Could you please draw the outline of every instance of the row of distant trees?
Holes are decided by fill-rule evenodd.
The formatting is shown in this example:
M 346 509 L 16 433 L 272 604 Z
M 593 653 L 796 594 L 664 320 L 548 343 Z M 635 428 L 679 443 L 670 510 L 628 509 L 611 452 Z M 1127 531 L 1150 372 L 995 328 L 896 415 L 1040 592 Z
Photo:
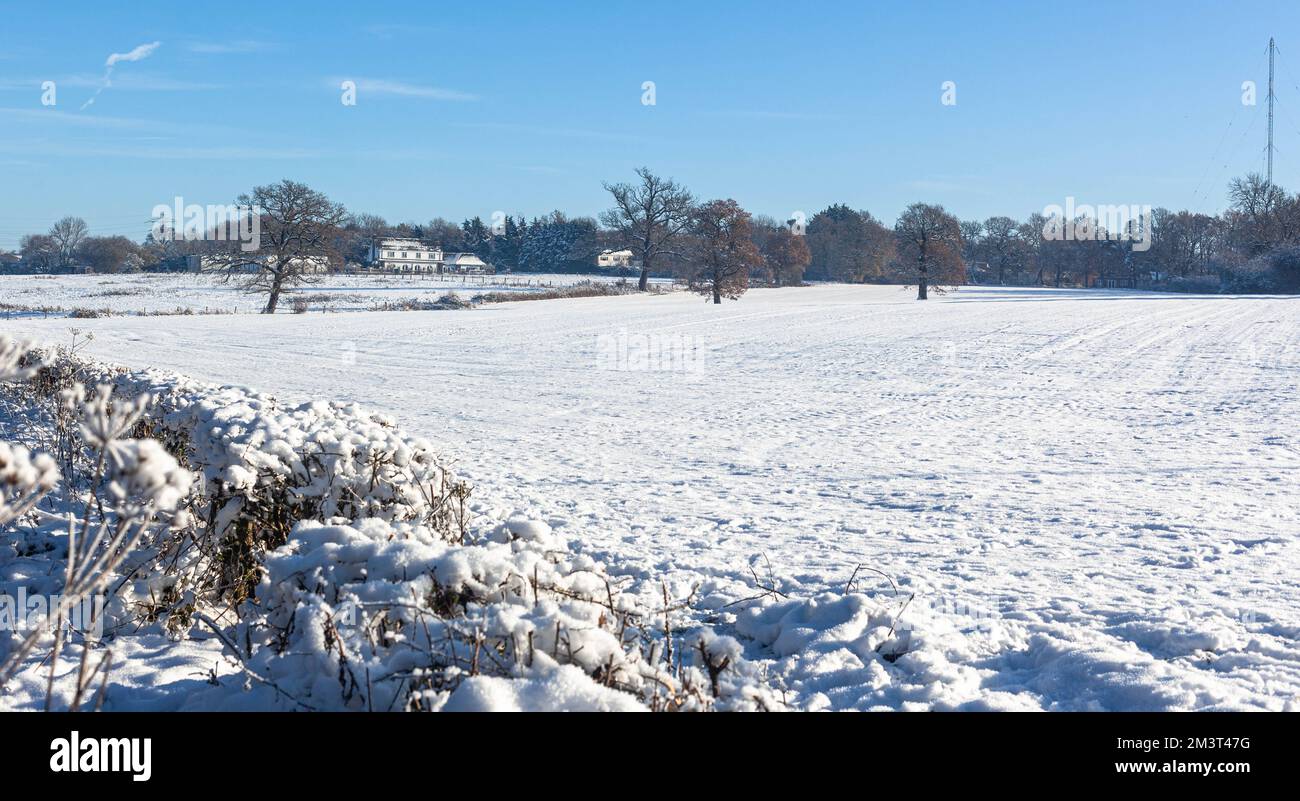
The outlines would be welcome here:
M 1036 212 L 1021 220 L 1005 216 L 962 221 L 934 204 L 912 204 L 891 227 L 867 211 L 836 203 L 806 219 L 779 220 L 760 215 L 744 215 L 743 225 L 758 254 L 747 256 L 749 282 L 777 286 L 797 284 L 805 280 L 917 284 L 917 288 L 970 283 L 998 285 L 1140 287 L 1201 291 L 1300 292 L 1300 277 L 1290 265 L 1300 264 L 1300 198 L 1254 174 L 1231 182 L 1229 209 L 1219 216 L 1155 208 L 1146 219 L 1129 221 L 1129 230 L 1110 231 L 1097 219 L 1054 220 Z M 531 221 L 510 216 L 494 227 L 475 217 L 458 225 L 438 218 L 427 225 L 388 226 L 381 218 L 361 214 L 355 251 L 363 250 L 374 234 L 413 236 L 448 249 L 472 251 L 502 271 L 589 271 L 601 249 L 631 249 L 642 268 L 642 286 L 648 274 L 675 275 L 690 279 L 702 263 L 698 247 L 702 205 L 681 185 L 642 168 L 631 183 L 606 184 L 615 205 L 598 218 L 568 217 L 559 211 Z M 1088 233 L 1084 236 L 1044 237 L 1053 224 Z
M 407 224 L 392 226 L 375 215 L 358 215 L 348 224 L 349 252 L 359 258 L 372 239 L 383 236 L 413 237 L 448 250 L 471 251 L 500 270 L 527 272 L 570 272 L 591 270 L 601 250 L 630 250 L 639 273 L 639 287 L 646 290 L 650 275 L 678 276 L 716 301 L 738 296 L 753 283 L 775 286 L 798 285 L 807 277 L 823 280 L 854 281 L 898 279 L 917 284 L 923 298 L 929 286 L 959 284 L 965 281 L 960 222 L 940 206 L 914 203 L 889 230 L 869 214 L 838 204 L 816 215 L 806 227 L 797 218 L 783 221 L 750 214 L 732 199 L 698 201 L 684 185 L 641 168 L 632 181 L 604 184 L 614 204 L 597 218 L 567 216 L 559 211 L 530 221 L 508 216 L 490 225 L 477 216 L 458 225 L 437 218 L 426 225 Z
M 1300 292 L 1300 273 L 1293 265 L 1300 264 L 1300 196 L 1293 195 L 1258 174 L 1250 174 L 1229 183 L 1229 208 L 1219 216 L 1155 208 L 1137 234 L 1151 243 L 1145 250 L 1107 236 L 1111 233 L 1089 220 L 1097 235 L 1091 239 L 1052 241 L 1041 234 L 1050 221 L 1036 214 L 1023 223 L 997 216 L 981 223 L 964 223 L 964 256 L 978 265 L 971 278 L 981 283 L 1051 284 L 1058 286 L 1146 286 L 1190 291 L 1271 292 Z
M 139 244 L 124 236 L 90 236 L 87 224 L 80 218 L 70 216 L 57 221 L 47 233 L 24 236 L 18 254 L 0 254 L 8 256 L 3 262 L 15 264 L 21 262 L 29 272 L 48 273 L 65 272 L 80 266 L 87 266 L 98 271 L 141 271 L 147 264 L 144 252 Z
M 1002 216 L 962 223 L 962 251 L 973 283 L 1069 286 L 1117 286 L 1215 292 L 1300 292 L 1300 273 L 1291 266 L 1300 262 L 1300 198 L 1255 174 L 1231 181 L 1229 192 L 1231 205 L 1221 216 L 1155 208 L 1146 219 L 1133 223 L 1124 237 L 1116 237 L 1095 219 L 1061 221 L 1092 232 L 1091 236 L 1056 239 L 1044 237 L 1043 232 L 1055 222 L 1037 213 L 1022 221 Z M 1144 240 L 1145 247 L 1134 247 L 1134 240 Z
M 698 201 L 684 185 L 641 168 L 629 182 L 605 184 L 612 206 L 597 218 L 570 217 L 559 211 L 537 218 L 506 216 L 487 221 L 477 216 L 457 224 L 438 217 L 426 224 L 392 224 L 374 214 L 351 213 L 319 192 L 289 180 L 257 188 L 237 201 L 263 208 L 261 253 L 235 253 L 228 242 L 147 239 L 139 244 L 124 236 L 92 237 L 84 220 L 64 217 L 47 232 L 24 237 L 18 254 L 0 254 L 0 267 L 54 273 L 87 267 L 97 272 L 179 269 L 187 255 L 229 253 L 228 265 L 247 269 L 275 255 L 283 266 L 321 257 L 338 266 L 362 261 L 373 239 L 388 236 L 413 237 L 449 251 L 471 252 L 506 272 L 584 272 L 592 269 L 601 250 L 632 250 L 642 290 L 652 275 L 674 275 L 715 300 L 737 297 L 753 284 L 789 286 L 808 280 L 913 284 L 923 300 L 933 288 L 964 284 L 1083 286 L 1160 286 L 1201 291 L 1300 292 L 1300 198 L 1254 174 L 1231 182 L 1231 208 L 1218 216 L 1158 209 L 1123 232 L 1108 232 L 1098 220 L 1054 221 L 1036 213 L 1021 221 L 1000 215 L 981 221 L 961 221 L 938 205 L 914 203 L 890 227 L 866 211 L 836 203 L 807 219 L 778 220 L 750 214 L 732 199 Z M 1054 222 L 1090 232 L 1086 237 L 1048 238 L 1043 234 Z M 272 276 L 264 288 L 274 300 L 286 286 Z M 1133 239 L 1149 240 L 1150 247 L 1135 249 Z M 290 285 L 307 277 L 286 276 Z

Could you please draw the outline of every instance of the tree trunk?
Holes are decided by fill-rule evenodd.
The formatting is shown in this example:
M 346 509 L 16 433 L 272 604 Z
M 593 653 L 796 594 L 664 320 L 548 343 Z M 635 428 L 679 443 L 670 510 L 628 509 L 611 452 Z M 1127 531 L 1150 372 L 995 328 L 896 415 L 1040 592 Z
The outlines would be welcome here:
M 274 314 L 277 308 L 279 297 L 281 293 L 281 281 L 277 277 L 273 282 L 268 299 L 267 304 L 263 311 L 263 314 Z
M 923 236 L 919 244 L 918 263 L 918 300 L 927 300 L 928 296 L 927 289 L 927 238 Z
M 651 266 L 651 260 L 649 252 L 650 245 L 648 240 L 643 244 L 642 253 L 642 268 L 638 285 L 638 290 L 643 292 L 648 289 L 648 277 Z
M 714 304 L 721 304 L 721 295 L 718 283 L 715 281 L 712 289 L 713 301 Z

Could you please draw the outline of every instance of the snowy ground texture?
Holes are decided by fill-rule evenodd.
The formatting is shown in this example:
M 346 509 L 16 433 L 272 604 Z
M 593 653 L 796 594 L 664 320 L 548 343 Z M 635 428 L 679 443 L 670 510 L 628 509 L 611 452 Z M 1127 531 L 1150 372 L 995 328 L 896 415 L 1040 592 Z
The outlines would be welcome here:
M 266 298 L 241 291 L 237 280 L 225 281 L 222 276 L 211 274 L 167 273 L 161 274 L 67 275 L 42 276 L 30 275 L 0 276 L 0 319 L 66 315 L 76 309 L 116 315 L 155 314 L 223 314 L 260 312 Z M 324 276 L 284 296 L 279 312 L 292 313 L 294 296 L 305 297 L 310 311 L 357 311 L 406 302 L 432 302 L 451 291 L 466 300 L 481 292 L 537 292 L 587 281 L 609 282 L 621 280 L 610 276 L 556 274 L 484 275 L 410 275 L 388 274 L 362 275 L 344 274 Z M 671 285 L 671 281 L 656 280 L 657 284 Z
M 132 366 L 176 370 L 201 380 L 248 385 L 288 401 L 358 401 L 437 443 L 483 502 L 543 520 L 573 550 L 633 582 L 698 590 L 699 620 L 736 639 L 767 682 L 805 709 L 1006 709 L 1099 710 L 1294 709 L 1300 706 L 1300 438 L 1293 425 L 1300 411 L 1300 299 L 969 287 L 923 304 L 899 287 L 821 286 L 754 292 L 717 308 L 685 293 L 499 304 L 462 312 L 131 318 L 74 321 L 96 338 L 83 353 Z M 115 681 L 154 688 L 155 707 L 175 708 L 216 659 L 212 642 L 141 643 Z M 545 706 L 524 683 L 509 689 L 485 686 L 477 707 Z M 67 340 L 68 320 L 9 320 L 2 330 L 54 342 Z M 897 660 L 880 659 L 881 634 L 896 624 L 912 643 Z

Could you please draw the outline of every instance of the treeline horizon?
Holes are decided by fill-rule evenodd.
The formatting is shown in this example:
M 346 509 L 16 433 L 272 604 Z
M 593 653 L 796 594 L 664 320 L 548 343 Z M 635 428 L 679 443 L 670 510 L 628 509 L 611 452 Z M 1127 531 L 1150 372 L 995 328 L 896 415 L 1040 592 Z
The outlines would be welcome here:
M 473 252 L 499 272 L 540 273 L 618 272 L 596 267 L 600 252 L 632 249 L 643 284 L 647 275 L 696 279 L 707 256 L 700 246 L 700 211 L 709 208 L 727 218 L 713 221 L 726 229 L 733 263 L 722 266 L 727 284 L 752 284 L 786 286 L 811 281 L 959 285 L 964 283 L 1026 286 L 1155 288 L 1203 292 L 1300 292 L 1300 198 L 1255 173 L 1231 181 L 1230 207 L 1219 215 L 1154 208 L 1145 219 L 1130 220 L 1125 231 L 1108 231 L 1097 217 L 1080 216 L 1070 221 L 1034 213 L 1022 220 L 1004 216 L 962 221 L 937 204 L 912 203 L 891 227 L 865 210 L 836 202 L 806 218 L 783 220 L 748 213 L 732 200 L 698 202 L 682 185 L 641 168 L 634 183 L 606 184 L 614 207 L 598 216 L 569 216 L 560 210 L 529 219 L 522 215 L 475 216 L 458 223 L 436 216 L 426 223 L 391 223 L 375 213 L 348 213 L 337 229 L 328 254 L 335 268 L 364 263 L 372 241 L 386 237 L 415 239 L 448 252 Z M 149 233 L 140 244 L 125 236 L 91 236 L 84 220 L 66 216 L 45 233 L 25 235 L 16 254 L 0 251 L 0 268 L 7 272 L 62 273 L 88 268 L 98 273 L 181 270 L 187 255 L 209 253 L 216 244 L 208 240 L 156 239 Z

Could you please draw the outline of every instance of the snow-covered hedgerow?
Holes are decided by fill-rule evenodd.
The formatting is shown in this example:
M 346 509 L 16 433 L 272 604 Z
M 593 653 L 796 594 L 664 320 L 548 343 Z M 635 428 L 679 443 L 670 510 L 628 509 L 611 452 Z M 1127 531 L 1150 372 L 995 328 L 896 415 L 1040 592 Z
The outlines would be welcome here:
M 708 709 L 716 702 L 705 673 L 668 659 L 648 600 L 622 594 L 599 564 L 570 554 L 566 545 L 543 521 L 513 518 L 493 526 L 478 544 L 451 544 L 420 524 L 392 523 L 372 518 L 345 524 L 300 523 L 287 544 L 267 555 L 265 576 L 256 593 L 264 617 L 237 630 L 231 641 L 252 644 L 247 666 L 264 686 L 260 692 L 311 709 L 581 709 L 585 710 Z
M 23 668 L 26 660 L 50 641 L 48 688 L 53 685 L 64 643 L 81 637 L 82 657 L 70 708 L 76 710 L 95 679 L 100 677 L 101 703 L 111 656 L 106 651 L 88 673 L 90 644 L 100 636 L 105 617 L 104 595 L 128 557 L 166 526 L 182 527 L 188 518 L 176 506 L 188 494 L 191 476 L 156 441 L 129 437 L 149 402 L 147 394 L 128 400 L 113 398 L 111 386 L 102 385 L 88 392 L 84 384 L 74 380 L 46 399 L 57 404 L 51 417 L 56 447 L 65 441 L 74 423 L 79 445 L 66 453 L 70 469 L 62 475 L 48 453 L 31 457 L 26 446 L 0 443 L 0 527 L 22 519 L 35 542 L 23 542 L 15 549 L 21 558 L 25 551 L 52 550 L 55 529 L 62 528 L 60 583 L 50 573 L 38 577 L 4 569 L 0 582 L 0 690 Z M 17 382 L 26 382 L 45 371 L 47 380 L 53 374 L 28 345 L 0 336 L 0 385 L 7 389 Z M 38 508 L 58 489 L 62 515 Z M 33 609 L 24 594 L 34 588 L 42 595 Z M 45 709 L 51 708 L 53 692 L 47 689 Z M 19 604 L 10 593 L 11 584 L 17 584 Z M 80 516 L 68 507 L 80 503 Z M 84 462 L 85 474 L 76 473 Z
M 420 522 L 445 541 L 460 541 L 466 533 L 468 487 L 453 478 L 428 441 L 406 437 L 389 417 L 365 412 L 353 404 L 317 402 L 288 408 L 274 399 L 232 387 L 215 388 L 165 374 L 141 373 L 118 375 L 116 385 L 124 392 L 148 392 L 156 399 L 147 420 L 149 433 L 163 441 L 201 480 L 193 501 L 199 521 L 185 536 L 168 544 L 165 554 L 179 557 L 171 574 L 178 581 L 170 586 L 175 591 L 205 593 L 237 604 L 247 599 L 258 581 L 262 554 L 285 543 L 298 521 L 373 518 L 396 522 Z
M 32 454 L 25 446 L 0 441 L 0 526 L 27 513 L 37 502 L 54 488 L 59 478 L 59 472 L 52 458 L 47 454 Z M 0 336 L 0 385 L 26 380 L 36 371 L 24 361 L 31 345 Z
M 128 426 L 140 451 L 148 446 L 189 472 L 182 497 L 168 497 L 168 507 L 179 508 L 170 525 L 129 554 L 131 566 L 114 584 L 114 631 L 149 624 L 177 638 L 210 631 L 222 640 L 244 679 L 203 695 L 208 708 L 384 709 L 557 708 L 690 710 L 782 707 L 782 702 L 761 684 L 735 641 L 697 626 L 688 604 L 649 583 L 632 592 L 589 557 L 575 555 L 545 522 L 521 516 L 473 516 L 467 487 L 451 474 L 428 441 L 404 435 L 389 419 L 351 405 L 320 402 L 291 406 L 243 389 L 208 385 L 158 371 L 130 372 L 87 361 L 66 350 L 48 352 L 25 392 L 33 405 L 56 393 L 66 401 L 88 383 L 104 387 L 92 400 L 119 437 Z M 44 440 L 73 466 L 81 464 L 97 428 L 70 429 L 53 403 L 38 415 Z M 56 533 L 47 532 L 48 550 L 57 554 Z
M 475 501 L 428 441 L 406 435 L 390 419 L 349 404 L 320 402 L 292 405 L 242 388 L 210 385 L 160 371 L 131 372 L 85 360 L 65 349 L 47 352 L 27 384 L 0 392 L 0 403 L 29 407 L 27 450 L 0 451 L 0 467 L 40 490 L 44 468 L 69 479 L 47 511 L 20 500 L 27 524 L 0 529 L 12 561 L 0 550 L 0 592 L 58 593 L 69 542 L 53 512 L 79 504 L 90 516 L 95 487 L 109 481 L 107 521 L 132 516 L 130 498 L 150 498 L 147 519 L 158 523 L 113 552 L 121 568 L 93 586 L 108 591 L 104 642 L 69 643 L 83 654 L 140 635 L 220 645 L 226 667 L 201 687 L 186 690 L 181 708 L 328 710 L 761 710 L 871 708 L 961 708 L 982 695 L 980 674 L 966 665 L 979 650 L 950 625 L 927 619 L 928 637 L 900 620 L 906 597 L 874 598 L 847 590 L 795 599 L 769 583 L 701 574 L 667 581 L 645 570 L 609 570 L 551 525 L 527 513 Z M 112 445 L 135 465 L 166 464 L 152 482 L 95 473 L 96 452 L 130 434 L 132 445 Z M 77 705 L 84 687 L 59 690 L 57 652 L 47 663 L 54 708 Z M 17 678 L 31 686 L 42 662 L 35 655 Z M 39 447 L 54 453 L 53 461 L 30 454 Z M 75 387 L 103 386 L 90 396 Z M 22 559 L 48 561 L 35 570 Z
M 142 399 L 130 432 L 135 437 L 158 441 L 196 477 L 195 488 L 184 503 L 194 517 L 193 524 L 156 546 L 158 560 L 167 560 L 168 591 L 237 604 L 248 597 L 257 582 L 261 554 L 284 543 L 297 521 L 372 517 L 395 521 L 420 521 L 451 542 L 464 537 L 468 489 L 442 466 L 430 442 L 405 436 L 388 417 L 364 412 L 353 404 L 317 403 L 288 407 L 269 397 L 234 387 L 216 387 L 158 371 L 130 372 L 79 358 L 72 347 L 36 353 L 37 368 L 21 388 L 46 432 L 39 440 L 68 474 L 89 470 L 89 450 L 67 412 L 66 396 L 84 386 L 105 386 L 113 392 L 117 406 Z

